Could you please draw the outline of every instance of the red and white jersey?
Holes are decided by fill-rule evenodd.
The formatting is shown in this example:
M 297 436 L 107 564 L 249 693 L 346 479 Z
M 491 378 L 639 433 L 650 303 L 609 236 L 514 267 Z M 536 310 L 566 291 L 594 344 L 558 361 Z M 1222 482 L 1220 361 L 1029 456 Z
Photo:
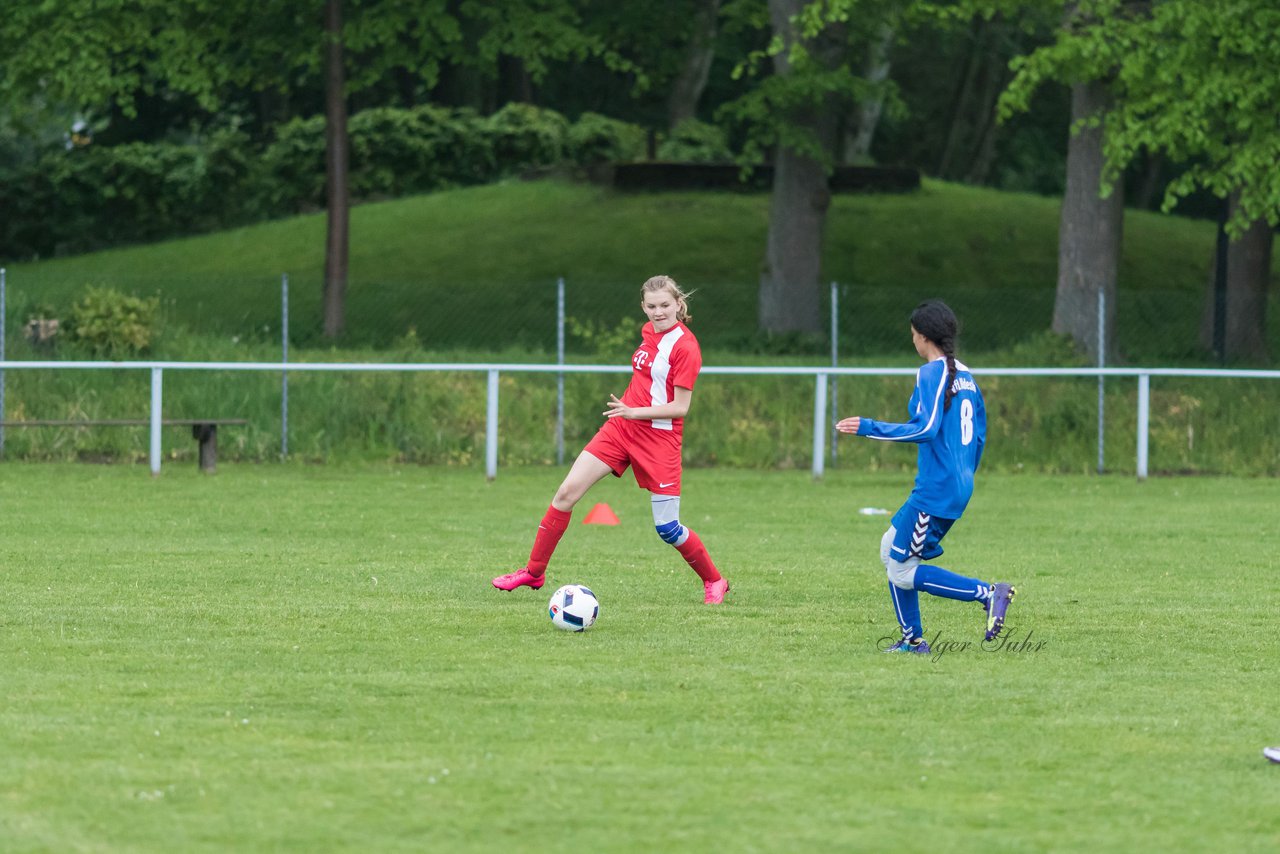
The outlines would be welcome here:
M 622 398 L 624 403 L 633 407 L 656 406 L 672 402 L 676 386 L 692 390 L 702 365 L 700 347 L 692 332 L 682 323 L 678 322 L 664 333 L 656 332 L 651 321 L 642 327 L 642 343 L 632 356 L 633 375 L 630 383 Z M 671 431 L 678 437 L 682 434 L 683 418 L 633 421 L 635 426 L 648 426 L 653 429 Z

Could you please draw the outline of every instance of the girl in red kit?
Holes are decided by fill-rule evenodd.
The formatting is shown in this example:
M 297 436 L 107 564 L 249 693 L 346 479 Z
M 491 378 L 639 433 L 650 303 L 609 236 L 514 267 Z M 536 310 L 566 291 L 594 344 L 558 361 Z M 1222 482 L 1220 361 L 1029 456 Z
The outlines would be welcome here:
M 642 308 L 649 320 L 642 328 L 642 343 L 632 356 L 633 377 L 621 400 L 610 394 L 603 425 L 582 451 L 557 491 L 539 527 L 527 566 L 492 580 L 496 588 L 509 591 L 522 586 L 540 589 L 545 581 L 545 569 L 570 520 L 573 508 L 590 487 L 610 473 L 619 478 L 630 465 L 640 488 L 650 491 L 656 533 L 682 555 L 703 582 L 705 604 L 720 604 L 730 586 L 716 568 L 697 534 L 679 522 L 682 429 L 701 364 L 700 346 L 685 323 L 688 319 L 687 296 L 669 276 L 654 276 L 642 285 Z

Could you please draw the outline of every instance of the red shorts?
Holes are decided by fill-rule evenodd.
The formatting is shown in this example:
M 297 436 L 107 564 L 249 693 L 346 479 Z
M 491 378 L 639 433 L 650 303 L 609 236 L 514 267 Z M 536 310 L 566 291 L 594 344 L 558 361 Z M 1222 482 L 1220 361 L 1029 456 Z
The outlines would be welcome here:
M 621 477 L 628 467 L 632 467 L 638 486 L 651 492 L 664 495 L 679 495 L 682 466 L 680 437 L 671 431 L 653 429 L 646 420 L 630 421 L 619 417 L 607 420 L 583 449 L 610 467 L 615 477 Z

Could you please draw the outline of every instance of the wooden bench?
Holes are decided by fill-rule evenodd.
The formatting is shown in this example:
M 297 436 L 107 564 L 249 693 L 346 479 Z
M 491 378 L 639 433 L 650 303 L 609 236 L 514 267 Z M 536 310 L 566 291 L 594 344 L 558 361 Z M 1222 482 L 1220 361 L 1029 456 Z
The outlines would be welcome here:
M 198 465 L 201 470 L 207 473 L 213 473 L 216 468 L 217 444 L 217 427 L 222 426 L 242 426 L 248 424 L 247 419 L 235 418 L 226 419 L 160 419 L 163 426 L 191 426 L 192 435 L 199 443 Z M 0 427 L 68 427 L 117 426 L 150 426 L 150 419 L 100 419 L 58 420 L 43 420 L 0 421 Z

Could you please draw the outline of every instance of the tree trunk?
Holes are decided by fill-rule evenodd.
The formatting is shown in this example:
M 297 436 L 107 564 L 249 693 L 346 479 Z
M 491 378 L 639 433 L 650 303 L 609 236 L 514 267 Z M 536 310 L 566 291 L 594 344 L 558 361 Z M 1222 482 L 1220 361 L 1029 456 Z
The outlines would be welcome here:
M 1113 351 L 1116 285 L 1123 226 L 1123 187 L 1118 183 L 1108 198 L 1100 198 L 1100 191 L 1104 160 L 1102 127 L 1084 127 L 1074 131 L 1076 121 L 1101 113 L 1108 106 L 1110 97 L 1105 83 L 1095 81 L 1073 85 L 1072 91 L 1072 113 L 1073 131 L 1068 144 L 1066 182 L 1060 220 L 1058 278 L 1052 326 L 1054 332 L 1069 335 L 1083 352 L 1096 356 L 1099 352 L 1098 329 L 1098 293 L 1104 293 L 1106 309 L 1104 332 L 1107 351 Z
M 329 338 L 337 338 L 345 329 L 345 299 L 348 273 L 349 219 L 348 165 L 349 155 L 342 30 L 342 0 L 326 0 L 325 45 L 326 79 L 326 172 L 327 194 L 327 232 L 323 299 L 324 335 Z
M 884 85 L 890 74 L 890 51 L 895 33 L 895 28 L 889 20 L 880 24 L 868 48 L 863 74 L 865 81 L 875 86 L 873 93 L 859 104 L 855 116 L 855 121 L 848 129 L 845 140 L 843 161 L 850 164 L 866 163 L 870 157 L 870 149 L 883 107 L 885 95 Z
M 694 16 L 693 30 L 687 50 L 684 64 L 672 87 L 668 100 L 668 128 L 673 131 L 685 120 L 696 118 L 698 105 L 706 85 L 714 53 L 720 0 L 699 0 Z
M 775 170 L 770 205 L 765 264 L 761 272 L 759 292 L 759 324 L 762 331 L 769 333 L 801 332 L 816 333 L 821 332 L 821 257 L 825 219 L 830 200 L 827 171 L 822 164 L 780 145 L 775 156 Z
M 975 119 L 975 146 L 965 180 L 972 184 L 982 184 L 987 180 L 995 158 L 995 150 L 999 129 L 996 119 L 996 106 L 1000 93 L 1005 87 L 1007 82 L 1005 69 L 1008 61 L 994 48 L 986 56 L 982 75 L 983 85 L 977 106 L 978 110 Z
M 821 256 L 826 214 L 831 200 L 826 164 L 781 144 L 776 150 L 765 259 L 759 283 L 759 328 L 766 333 L 819 333 L 822 327 L 820 286 Z M 792 74 L 787 49 L 800 36 L 791 22 L 807 0 L 768 0 L 774 34 L 780 36 L 787 47 L 774 58 L 774 70 L 777 75 Z M 831 152 L 835 144 L 837 109 L 815 109 L 806 107 L 795 110 L 789 117 L 792 124 L 812 132 L 824 151 Z M 810 44 L 809 48 L 820 62 L 824 60 L 822 47 Z
M 955 90 L 946 141 L 937 168 L 937 176 L 944 179 L 951 178 L 952 164 L 959 156 L 965 137 L 970 133 L 967 125 L 969 114 L 968 104 L 984 61 L 987 39 L 988 25 L 986 21 L 977 21 L 971 28 L 970 46 L 963 65 L 963 72 L 958 76 L 959 82 Z
M 534 104 L 535 100 L 532 79 L 523 60 L 518 57 L 503 55 L 498 59 L 499 73 L 502 91 L 498 100 L 503 103 L 510 102 L 529 104 Z
M 1270 280 L 1273 231 L 1264 218 L 1253 222 L 1244 233 L 1228 243 L 1223 346 L 1222 358 L 1226 361 L 1265 363 L 1269 356 L 1266 335 L 1266 311 Z M 1216 315 L 1215 280 L 1210 276 L 1201 326 L 1201 342 L 1207 351 L 1214 349 L 1214 330 Z M 1238 207 L 1239 192 L 1231 196 L 1228 216 L 1234 216 Z
M 1131 200 L 1131 206 L 1144 210 L 1159 210 L 1160 198 L 1164 160 L 1163 156 L 1157 152 L 1146 152 L 1141 172 L 1141 179 L 1138 185 L 1136 197 Z

